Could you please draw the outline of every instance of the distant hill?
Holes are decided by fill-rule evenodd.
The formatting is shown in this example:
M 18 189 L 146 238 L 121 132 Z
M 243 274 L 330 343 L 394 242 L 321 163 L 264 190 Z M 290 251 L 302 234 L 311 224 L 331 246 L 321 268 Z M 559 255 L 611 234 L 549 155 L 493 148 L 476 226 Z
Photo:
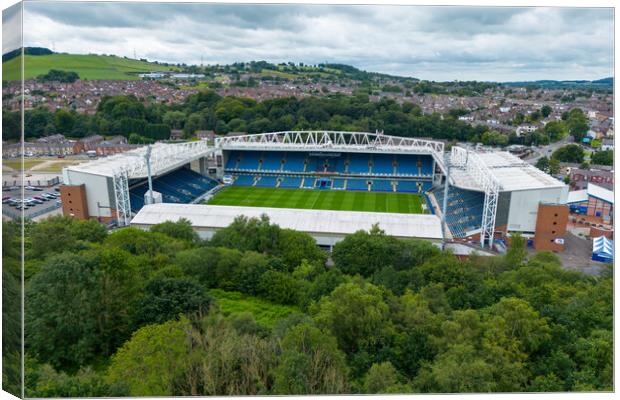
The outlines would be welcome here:
M 562 81 L 552 80 L 523 81 L 513 82 L 502 82 L 501 84 L 505 86 L 522 87 L 527 86 L 531 86 L 553 88 L 578 88 L 582 87 L 584 88 L 588 87 L 599 88 L 613 88 L 613 77 L 605 78 L 591 81 L 587 80 L 566 80 Z
M 46 55 L 53 54 L 53 51 L 47 48 L 39 47 L 24 47 L 24 54 L 29 55 Z M 5 62 L 17 57 L 21 54 L 21 48 L 5 53 L 2 57 L 2 61 Z
M 24 56 L 25 74 L 25 79 L 31 79 L 41 75 L 46 74 L 52 69 L 77 72 L 81 79 L 95 80 L 99 79 L 120 80 L 132 80 L 139 79 L 138 74 L 143 72 L 167 70 L 174 70 L 178 68 L 150 62 L 107 55 L 79 55 L 59 53 L 37 55 L 29 54 Z M 14 56 L 7 61 L 3 61 L 3 80 L 20 80 L 20 59 Z

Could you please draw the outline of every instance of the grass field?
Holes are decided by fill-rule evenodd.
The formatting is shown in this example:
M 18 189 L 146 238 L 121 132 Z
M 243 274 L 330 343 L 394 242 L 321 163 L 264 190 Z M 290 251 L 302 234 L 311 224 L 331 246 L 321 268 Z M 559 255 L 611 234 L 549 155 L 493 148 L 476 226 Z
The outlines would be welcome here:
M 352 211 L 387 212 L 396 213 L 423 213 L 422 205 L 424 201 L 422 196 L 416 194 L 377 192 L 324 190 L 296 189 L 287 189 L 256 187 L 231 186 L 224 189 L 211 199 L 207 204 L 218 205 L 229 205 L 263 207 L 313 209 Z
M 231 292 L 218 289 L 210 289 L 209 292 L 216 300 L 222 312 L 226 316 L 239 313 L 248 312 L 252 314 L 256 322 L 266 327 L 271 328 L 280 320 L 284 319 L 291 314 L 299 311 L 296 307 L 276 304 L 254 297 L 248 296 L 238 292 Z
M 25 79 L 30 79 L 46 73 L 51 69 L 55 69 L 78 72 L 80 79 L 99 80 L 132 80 L 139 79 L 138 73 L 162 70 L 173 70 L 177 68 L 130 59 L 113 56 L 93 55 L 53 54 L 40 56 L 26 55 L 24 62 Z M 17 57 L 3 63 L 3 80 L 20 80 L 20 58 Z

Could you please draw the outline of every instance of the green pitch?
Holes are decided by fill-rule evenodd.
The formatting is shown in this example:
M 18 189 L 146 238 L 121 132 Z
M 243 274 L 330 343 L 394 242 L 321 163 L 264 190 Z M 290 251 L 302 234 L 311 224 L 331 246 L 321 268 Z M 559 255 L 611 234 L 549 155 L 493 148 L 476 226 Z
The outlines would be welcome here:
M 351 211 L 387 212 L 396 213 L 423 213 L 422 205 L 424 201 L 422 196 L 417 194 L 378 192 L 298 189 L 288 189 L 257 187 L 231 186 L 224 189 L 209 200 L 207 204 L 216 205 L 287 208 L 314 209 Z

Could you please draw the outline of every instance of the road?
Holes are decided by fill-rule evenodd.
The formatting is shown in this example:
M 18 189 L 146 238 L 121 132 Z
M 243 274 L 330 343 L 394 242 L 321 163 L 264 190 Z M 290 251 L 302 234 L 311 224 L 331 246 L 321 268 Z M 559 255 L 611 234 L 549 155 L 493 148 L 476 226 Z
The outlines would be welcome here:
M 539 147 L 531 147 L 535 151 L 531 157 L 525 159 L 525 161 L 529 163 L 534 165 L 541 157 L 545 156 L 549 158 L 554 151 L 560 147 L 573 142 L 573 136 L 567 136 L 567 137 L 557 142 L 547 145 Z

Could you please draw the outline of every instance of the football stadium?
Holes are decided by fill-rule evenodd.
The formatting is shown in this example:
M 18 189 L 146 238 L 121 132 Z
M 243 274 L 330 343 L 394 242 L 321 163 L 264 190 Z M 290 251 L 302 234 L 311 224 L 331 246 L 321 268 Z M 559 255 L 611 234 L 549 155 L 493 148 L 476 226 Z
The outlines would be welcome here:
M 561 250 L 568 211 L 566 204 L 568 189 L 566 185 L 507 152 L 478 150 L 455 146 L 448 152 L 442 142 L 385 135 L 378 133 L 315 131 L 293 131 L 220 137 L 212 144 L 202 141 L 171 144 L 162 143 L 68 167 L 63 170 L 64 185 L 61 189 L 64 213 L 78 218 L 92 218 L 122 226 L 131 225 L 143 228 L 168 220 L 188 219 L 200 236 L 207 238 L 239 216 L 256 217 L 264 214 L 280 226 L 311 233 L 319 245 L 329 247 L 346 235 L 376 224 L 387 233 L 398 237 L 478 243 L 485 247 L 504 240 L 513 232 L 519 232 L 532 239 L 536 248 Z

